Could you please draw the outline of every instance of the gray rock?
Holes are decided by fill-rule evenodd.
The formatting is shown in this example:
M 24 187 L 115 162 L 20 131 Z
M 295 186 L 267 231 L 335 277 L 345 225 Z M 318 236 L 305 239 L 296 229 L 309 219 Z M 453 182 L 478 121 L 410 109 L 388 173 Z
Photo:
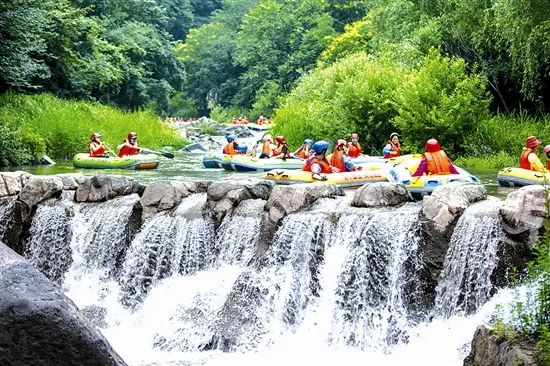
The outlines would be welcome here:
M 24 172 L 2 172 L 0 174 L 1 178 L 0 183 L 0 197 L 16 195 L 20 193 L 23 187 L 27 182 L 29 174 Z
M 464 366 L 520 366 L 537 365 L 535 354 L 535 345 L 533 341 L 519 335 L 511 339 L 498 335 L 490 328 L 484 325 L 477 328 L 472 341 L 470 354 L 464 360 Z
M 412 197 L 407 190 L 404 185 L 395 183 L 385 182 L 379 182 L 375 183 L 364 185 L 355 191 L 351 205 L 357 207 L 371 207 L 394 206 L 412 201 Z
M 207 215 L 213 219 L 217 228 L 225 216 L 243 201 L 251 199 L 260 199 L 267 200 L 270 196 L 274 183 L 267 181 L 254 182 L 248 181 L 229 181 L 211 184 L 207 192 L 207 202 L 205 208 Z
M 57 176 L 61 178 L 63 183 L 63 190 L 76 190 L 80 184 L 84 183 L 86 176 L 82 174 L 76 173 L 66 173 L 62 174 L 58 174 Z
M 40 366 L 59 365 L 126 365 L 122 359 L 112 348 L 108 342 L 78 310 L 72 301 L 63 295 L 62 291 L 21 257 L 0 242 L 0 310 L 0 344 L 2 345 L 0 355 L 0 365 L 36 365 Z
M 169 210 L 173 209 L 178 206 L 183 198 L 195 193 L 201 193 L 206 192 L 211 183 L 208 181 L 195 181 L 189 182 L 169 180 L 170 181 L 159 181 L 149 184 L 146 188 L 140 200 L 140 203 L 143 208 L 143 214 L 142 219 L 145 220 L 151 217 L 158 212 Z
M 49 198 L 56 197 L 61 194 L 63 187 L 63 183 L 60 177 L 52 176 L 31 176 L 25 186 L 21 190 L 18 197 L 19 200 L 24 203 L 30 208 Z
M 85 177 L 84 181 L 80 183 L 76 190 L 75 197 L 75 202 L 101 202 L 123 195 L 128 195 L 133 193 L 142 194 L 145 187 L 132 178 L 121 176 L 96 175 L 91 177 Z
M 500 211 L 504 229 L 509 234 L 516 235 L 525 232 L 531 232 L 535 234 L 531 241 L 532 246 L 536 240 L 536 231 L 542 226 L 544 217 L 547 213 L 546 203 L 547 195 L 547 190 L 541 185 L 530 185 L 509 193 Z

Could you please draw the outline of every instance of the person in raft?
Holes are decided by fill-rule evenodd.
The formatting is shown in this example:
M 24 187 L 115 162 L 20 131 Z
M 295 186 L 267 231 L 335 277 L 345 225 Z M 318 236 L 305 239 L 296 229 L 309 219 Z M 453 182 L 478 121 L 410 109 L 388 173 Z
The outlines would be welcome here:
M 321 175 L 322 173 L 329 174 L 337 171 L 330 164 L 326 158 L 326 152 L 329 146 L 328 142 L 322 140 L 314 143 L 312 147 L 314 153 L 307 159 L 304 165 L 303 170 L 312 173 L 312 178 L 315 180 L 325 181 L 328 177 Z
M 547 161 L 547 170 L 549 170 L 550 172 L 550 145 L 546 145 L 543 150 L 544 154 L 545 153 Z
M 101 134 L 96 132 L 97 133 L 92 133 L 90 137 L 91 140 L 88 145 L 88 150 L 90 157 L 106 157 L 106 147 L 103 141 L 100 140 L 101 136 Z
M 294 156 L 295 156 L 301 159 L 307 159 L 310 155 L 312 151 L 313 140 L 309 139 L 305 139 L 302 144 L 300 148 L 299 148 L 294 152 Z
M 350 158 L 346 154 L 346 150 L 348 147 L 348 142 L 342 139 L 338 139 L 335 145 L 335 149 L 333 153 L 331 158 L 330 163 L 333 168 L 337 169 L 338 172 L 346 172 L 360 170 L 360 167 L 358 168 L 352 163 Z
M 263 159 L 270 158 L 272 150 L 271 145 L 273 142 L 270 134 L 263 136 L 262 143 L 261 153 L 259 157 L 261 159 Z
M 520 156 L 519 162 L 520 168 L 535 171 L 542 172 L 545 170 L 543 165 L 536 153 L 537 147 L 542 143 L 534 136 L 529 136 L 525 141 L 525 146 Z
M 347 154 L 350 158 L 355 158 L 362 154 L 362 148 L 360 144 L 359 143 L 359 137 L 357 133 L 352 133 L 351 136 L 351 141 L 348 145 L 348 149 Z
M 384 146 L 383 151 L 383 158 L 386 159 L 394 158 L 400 155 L 401 153 L 401 145 L 399 141 L 399 136 L 396 132 L 392 132 L 394 133 L 391 133 L 388 141 L 386 145 Z
M 284 160 L 291 157 L 290 153 L 290 149 L 284 137 L 285 136 L 277 136 L 275 140 L 277 144 L 276 148 L 272 151 L 272 153 L 271 157 L 276 158 L 281 158 Z
M 142 149 L 138 146 L 137 140 L 137 136 L 138 137 L 136 132 L 129 132 L 127 136 L 127 139 L 121 144 L 117 146 L 117 150 L 119 151 L 118 156 L 121 157 L 129 156 L 138 154 Z
M 426 151 L 423 155 L 420 163 L 416 171 L 411 175 L 414 177 L 422 176 L 424 174 L 432 175 L 445 174 L 460 174 L 460 173 L 447 156 L 445 152 L 441 148 L 440 143 L 435 139 L 429 139 L 425 144 Z
M 223 154 L 229 155 L 233 155 L 242 154 L 241 150 L 238 145 L 234 135 L 230 135 L 226 136 L 227 143 L 224 147 L 223 150 Z

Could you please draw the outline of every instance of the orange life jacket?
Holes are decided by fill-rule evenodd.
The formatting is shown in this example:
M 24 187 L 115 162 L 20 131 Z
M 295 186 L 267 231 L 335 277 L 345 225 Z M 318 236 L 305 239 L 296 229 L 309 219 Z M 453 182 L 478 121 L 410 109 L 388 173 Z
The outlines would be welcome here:
M 391 151 L 389 153 L 384 155 L 384 158 L 389 159 L 389 158 L 393 158 L 399 156 L 401 151 L 400 148 L 400 143 L 395 144 L 390 140 L 387 142 L 389 143 L 391 147 Z
M 338 168 L 340 172 L 345 172 L 346 170 L 343 157 L 344 153 L 343 151 L 338 151 L 337 149 L 332 155 L 331 160 L 330 162 L 331 166 Z
M 443 150 L 441 150 L 432 153 L 426 152 L 423 154 L 427 161 L 426 173 L 430 173 L 434 175 L 441 174 L 450 174 L 451 170 L 451 164 L 446 154 Z
M 280 144 L 274 149 L 272 153 L 272 157 L 275 157 L 281 155 L 283 152 L 283 147 L 285 147 L 286 145 L 287 151 L 287 157 L 291 156 L 290 155 L 290 149 L 286 143 L 284 144 Z
M 238 154 L 237 150 L 235 148 L 234 142 L 230 142 L 225 145 L 223 149 L 223 154 L 230 155 L 234 155 Z
M 119 157 L 134 155 L 138 154 L 139 150 L 139 148 L 137 142 L 133 145 L 130 144 L 128 140 L 124 140 L 124 144 L 118 154 Z
M 332 173 L 331 165 L 330 164 L 326 158 L 320 159 L 316 156 L 311 156 L 306 162 L 303 168 L 304 171 L 311 172 L 311 166 L 316 163 L 320 164 L 322 173 Z
M 550 158 L 547 158 L 547 168 L 550 172 Z
M 531 164 L 529 161 L 528 157 L 531 152 L 532 154 L 532 150 L 528 148 L 524 148 L 520 156 L 519 162 L 520 168 L 531 170 Z
M 348 151 L 347 155 L 351 158 L 355 158 L 357 157 L 361 154 L 362 150 L 361 146 L 358 142 L 357 145 L 355 145 L 353 143 L 349 143 L 348 146 Z
M 271 152 L 270 141 L 264 141 L 262 147 L 262 154 L 270 155 Z
M 93 141 L 88 144 L 88 150 L 90 157 L 98 157 L 103 156 L 106 150 L 105 147 L 99 145 L 99 143 Z M 98 147 L 95 151 L 93 149 L 95 148 Z

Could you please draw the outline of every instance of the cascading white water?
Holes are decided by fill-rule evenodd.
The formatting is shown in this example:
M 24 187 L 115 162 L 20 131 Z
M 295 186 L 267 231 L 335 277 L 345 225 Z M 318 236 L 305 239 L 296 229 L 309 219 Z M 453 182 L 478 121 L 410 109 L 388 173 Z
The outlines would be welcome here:
M 490 299 L 492 286 L 490 278 L 491 274 L 495 268 L 498 260 L 497 256 L 498 246 L 504 238 L 505 234 L 501 226 L 498 211 L 502 204 L 501 200 L 495 199 L 477 203 L 467 208 L 459 220 L 453 232 L 436 291 L 434 315 L 448 317 L 454 314 L 467 313 L 473 312 Z
M 14 199 L 12 198 L 7 198 L 0 200 L 0 239 L 2 238 L 7 228 L 8 222 L 10 218 L 13 207 Z

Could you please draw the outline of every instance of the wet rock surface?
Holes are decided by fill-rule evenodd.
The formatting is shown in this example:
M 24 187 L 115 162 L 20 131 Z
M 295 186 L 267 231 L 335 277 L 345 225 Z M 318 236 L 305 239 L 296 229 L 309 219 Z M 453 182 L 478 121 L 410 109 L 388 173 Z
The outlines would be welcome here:
M 405 186 L 400 184 L 387 182 L 376 182 L 378 183 L 367 184 L 356 190 L 352 201 L 351 205 L 355 207 L 372 207 L 395 206 L 412 201 L 412 198 Z
M 86 177 L 84 181 L 80 183 L 75 193 L 75 202 L 102 202 L 114 198 L 118 196 L 127 195 L 135 193 L 142 196 L 145 186 L 135 180 L 135 179 L 122 176 L 95 175 L 91 177 Z

